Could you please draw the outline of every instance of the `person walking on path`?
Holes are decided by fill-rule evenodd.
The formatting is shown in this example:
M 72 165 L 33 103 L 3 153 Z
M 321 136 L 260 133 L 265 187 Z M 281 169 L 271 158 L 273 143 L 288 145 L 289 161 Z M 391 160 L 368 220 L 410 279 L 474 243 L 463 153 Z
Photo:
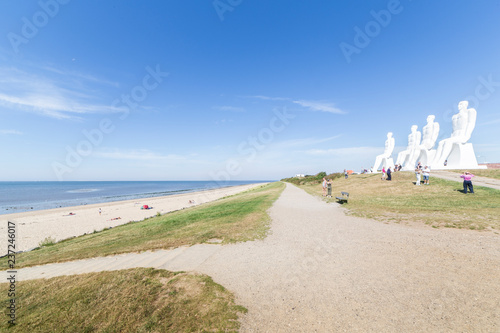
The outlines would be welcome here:
M 429 185 L 430 169 L 430 168 L 426 165 L 423 170 L 423 173 L 424 185 Z
M 387 170 L 387 180 L 390 181 L 392 180 L 392 173 L 391 168 L 390 166 Z
M 467 189 L 469 189 L 470 193 L 474 194 L 473 187 L 471 180 L 474 175 L 467 171 L 465 171 L 460 177 L 464 179 L 463 184 L 464 189 L 464 193 L 467 194 Z
M 419 186 L 421 185 L 421 176 L 422 170 L 417 166 L 416 170 L 415 168 L 416 180 L 416 185 Z
M 325 177 L 324 176 L 322 182 L 323 196 L 327 196 L 326 195 L 327 181 Z

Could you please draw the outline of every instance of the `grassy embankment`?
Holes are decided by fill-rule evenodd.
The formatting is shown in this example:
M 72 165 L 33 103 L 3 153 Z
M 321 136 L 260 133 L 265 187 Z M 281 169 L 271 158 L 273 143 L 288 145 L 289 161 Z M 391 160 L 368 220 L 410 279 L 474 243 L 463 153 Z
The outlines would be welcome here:
M 0 323 L 0 331 L 5 332 L 215 332 L 237 331 L 239 327 L 238 314 L 248 310 L 234 303 L 234 295 L 204 275 L 177 273 L 149 268 L 138 268 L 126 270 L 58 277 L 45 280 L 18 282 L 16 286 L 19 295 L 15 326 L 8 326 L 6 310 L 2 311 L 2 319 Z M 0 300 L 1 305 L 10 304 L 6 293 L 2 293 Z M 0 289 L 6 290 L 4 283 Z
M 431 176 L 430 186 L 415 186 L 415 175 L 411 172 L 397 172 L 393 174 L 392 181 L 382 181 L 379 174 L 352 175 L 346 180 L 342 177 L 333 180 L 333 198 L 325 199 L 332 202 L 336 201 L 335 196 L 339 196 L 341 190 L 350 194 L 348 203 L 343 206 L 348 208 L 348 214 L 379 220 L 384 222 L 403 223 L 407 224 L 420 223 L 426 224 L 436 228 L 443 227 L 479 230 L 494 230 L 497 234 L 500 229 L 500 191 L 486 187 L 474 186 L 475 194 L 462 194 L 462 182 L 456 182 L 439 179 Z M 300 187 L 312 194 L 322 196 L 321 184 L 310 180 L 302 180 Z M 495 169 L 491 174 L 487 173 L 481 175 L 488 176 L 497 173 Z
M 217 239 L 222 243 L 230 243 L 264 238 L 269 230 L 269 218 L 266 211 L 278 197 L 284 188 L 284 183 L 273 183 L 196 207 L 171 213 L 137 222 L 133 222 L 110 229 L 62 241 L 50 246 L 45 246 L 29 252 L 17 254 L 16 268 L 29 266 L 125 253 L 178 247 L 184 245 L 191 245 L 208 242 L 213 239 Z M 0 269 L 7 269 L 7 258 L 3 258 Z
M 248 311 L 234 303 L 234 295 L 205 275 L 141 268 L 134 269 L 59 277 L 49 279 L 18 282 L 16 288 L 18 305 L 16 326 L 8 327 L 7 307 L 3 307 L 4 319 L 0 323 L 0 331 L 21 332 L 33 331 L 52 332 L 173 332 L 235 331 L 239 328 L 238 313 Z M 207 204 L 149 219 L 120 226 L 100 232 L 67 240 L 29 252 L 17 255 L 17 268 L 39 264 L 64 261 L 129 252 L 159 249 L 208 242 L 214 239 L 227 243 L 264 238 L 268 232 L 270 219 L 266 211 L 279 196 L 284 188 L 284 183 L 274 183 Z M 7 293 L 0 295 L 0 304 L 9 304 Z M 7 290 L 7 284 L 0 284 L 0 289 Z M 6 268 L 7 259 L 3 257 L 2 266 Z

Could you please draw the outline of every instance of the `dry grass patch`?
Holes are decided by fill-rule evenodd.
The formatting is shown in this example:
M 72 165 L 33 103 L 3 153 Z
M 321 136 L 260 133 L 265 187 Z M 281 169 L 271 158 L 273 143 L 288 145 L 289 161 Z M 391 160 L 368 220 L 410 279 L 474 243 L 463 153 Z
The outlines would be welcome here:
M 340 178 L 333 181 L 333 195 L 338 196 L 342 190 L 350 193 L 348 204 L 344 205 L 352 215 L 375 219 L 382 221 L 408 224 L 415 223 L 425 224 L 435 227 L 463 228 L 477 230 L 493 229 L 500 230 L 500 191 L 484 187 L 474 186 L 475 194 L 464 194 L 460 191 L 464 188 L 461 183 L 439 179 L 431 177 L 431 186 L 415 186 L 415 175 L 411 172 L 393 172 L 393 181 L 381 181 L 381 174 L 352 175 L 347 180 Z M 321 185 L 301 186 L 309 193 L 320 196 L 322 192 Z M 333 198 L 325 200 L 332 201 L 337 201 Z
M 237 331 L 240 325 L 238 321 L 238 313 L 246 313 L 246 309 L 234 304 L 234 295 L 205 275 L 196 274 L 176 273 L 148 268 L 136 268 L 134 269 L 59 277 L 49 279 L 18 282 L 17 288 L 20 294 L 19 301 L 20 306 L 17 310 L 17 325 L 10 327 L 5 319 L 0 322 L 0 331 L 17 332 L 216 332 Z M 1 304 L 7 304 L 6 294 L 2 294 Z M 5 284 L 1 284 L 2 290 L 6 289 Z
M 138 222 L 130 223 L 100 232 L 78 237 L 57 243 L 53 245 L 17 255 L 17 268 L 49 263 L 96 257 L 122 253 L 174 248 L 185 245 L 192 245 L 207 242 L 212 239 L 220 239 L 223 243 L 227 243 L 257 239 L 265 237 L 269 228 L 270 219 L 266 211 L 279 196 L 284 188 L 284 183 L 273 183 L 210 203 Z M 3 269 L 7 268 L 7 261 L 5 257 L 1 262 Z

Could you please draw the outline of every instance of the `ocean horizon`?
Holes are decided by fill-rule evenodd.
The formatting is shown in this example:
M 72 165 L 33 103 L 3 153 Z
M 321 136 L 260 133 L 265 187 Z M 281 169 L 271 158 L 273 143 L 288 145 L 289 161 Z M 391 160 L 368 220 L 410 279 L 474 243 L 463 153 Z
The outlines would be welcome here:
M 273 181 L 266 180 L 261 181 L 142 181 L 66 181 L 62 182 L 56 181 L 0 181 L 0 215 L 65 207 L 78 206 L 110 202 L 172 195 L 227 187 Z

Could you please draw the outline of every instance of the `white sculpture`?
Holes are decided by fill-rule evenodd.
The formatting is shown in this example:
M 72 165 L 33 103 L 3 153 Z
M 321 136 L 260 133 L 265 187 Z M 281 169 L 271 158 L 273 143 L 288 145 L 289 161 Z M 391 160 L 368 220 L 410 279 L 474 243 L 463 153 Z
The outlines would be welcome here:
M 436 154 L 436 150 L 432 149 L 434 146 L 438 136 L 440 128 L 439 123 L 434 122 L 435 116 L 430 114 L 427 118 L 427 124 L 423 127 L 422 132 L 422 141 L 418 149 L 418 155 L 417 162 L 421 162 L 422 166 L 430 166 L 434 159 Z
M 476 110 L 472 108 L 468 109 L 468 101 L 461 101 L 458 105 L 459 112 L 452 117 L 452 126 L 453 130 L 450 137 L 439 142 L 435 158 L 432 164 L 432 168 L 437 169 L 441 169 L 445 168 L 452 169 L 475 168 L 479 168 L 475 155 L 472 144 L 467 142 L 470 138 L 475 126 L 477 114 Z M 445 166 L 445 161 L 447 162 Z
M 411 132 L 408 136 L 408 144 L 407 148 L 399 153 L 396 164 L 401 165 L 403 170 L 414 170 L 416 161 L 418 157 L 419 150 L 417 149 L 420 144 L 421 140 L 421 132 L 416 130 L 419 128 L 416 124 L 411 127 Z
M 394 167 L 394 163 L 392 158 L 391 156 L 394 149 L 395 143 L 395 141 L 393 137 L 392 138 L 393 133 L 388 131 L 387 135 L 387 139 L 385 142 L 385 146 L 384 153 L 380 155 L 377 156 L 375 162 L 373 166 L 373 170 L 375 171 L 381 169 L 382 169 L 382 167 L 388 168 L 389 167 Z

